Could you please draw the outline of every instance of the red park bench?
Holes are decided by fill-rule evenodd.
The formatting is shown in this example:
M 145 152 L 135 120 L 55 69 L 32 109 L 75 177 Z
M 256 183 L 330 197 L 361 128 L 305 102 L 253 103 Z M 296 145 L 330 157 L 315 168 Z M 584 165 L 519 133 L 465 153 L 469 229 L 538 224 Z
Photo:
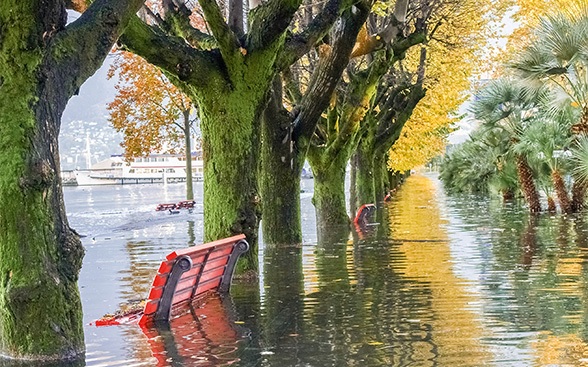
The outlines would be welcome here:
M 186 304 L 211 292 L 228 293 L 230 286 L 235 266 L 240 255 L 248 251 L 249 247 L 244 235 L 239 235 L 174 251 L 166 256 L 159 266 L 158 272 L 154 278 L 150 292 L 143 309 L 121 315 L 107 316 L 92 323 L 97 326 L 125 324 L 138 322 L 141 327 L 159 321 L 169 321 L 173 309 Z

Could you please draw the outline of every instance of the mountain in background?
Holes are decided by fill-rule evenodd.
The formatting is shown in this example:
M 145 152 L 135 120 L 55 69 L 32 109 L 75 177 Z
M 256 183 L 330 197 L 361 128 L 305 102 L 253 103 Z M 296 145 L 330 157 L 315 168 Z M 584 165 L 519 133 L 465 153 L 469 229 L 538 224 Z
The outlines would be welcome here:
M 120 143 L 122 139 L 122 135 L 114 130 L 108 120 L 107 104 L 113 100 L 116 93 L 115 87 L 116 80 L 107 80 L 107 73 L 113 56 L 108 56 L 103 65 L 97 72 L 82 85 L 78 95 L 71 98 L 62 116 L 59 140 L 59 148 L 61 160 L 61 170 L 86 169 L 90 165 L 107 158 L 113 154 L 122 154 Z

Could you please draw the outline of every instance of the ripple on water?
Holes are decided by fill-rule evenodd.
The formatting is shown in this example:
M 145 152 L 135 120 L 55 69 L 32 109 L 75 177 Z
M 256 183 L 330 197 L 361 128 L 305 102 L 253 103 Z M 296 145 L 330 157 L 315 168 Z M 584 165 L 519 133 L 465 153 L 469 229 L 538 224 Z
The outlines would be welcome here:
M 265 250 L 260 256 L 262 275 L 260 284 L 234 284 L 228 306 L 201 308 L 182 318 L 181 325 L 155 335 L 143 332 L 138 327 L 86 328 L 87 366 L 214 366 L 218 365 L 269 366 L 503 366 L 584 365 L 588 354 L 587 288 L 588 222 L 584 217 L 529 216 L 523 207 L 475 196 L 447 196 L 434 175 L 415 175 L 409 178 L 385 209 L 390 216 L 369 235 L 342 243 L 317 242 L 310 196 L 303 198 L 305 246 Z M 157 264 L 164 255 L 179 246 L 202 240 L 202 215 L 166 216 L 151 210 L 156 201 L 173 201 L 182 196 L 181 188 L 169 188 L 161 195 L 153 188 L 127 187 L 65 193 L 71 225 L 81 233 L 93 234 L 83 239 L 87 251 L 80 283 L 87 323 L 118 308 L 122 303 L 145 296 Z

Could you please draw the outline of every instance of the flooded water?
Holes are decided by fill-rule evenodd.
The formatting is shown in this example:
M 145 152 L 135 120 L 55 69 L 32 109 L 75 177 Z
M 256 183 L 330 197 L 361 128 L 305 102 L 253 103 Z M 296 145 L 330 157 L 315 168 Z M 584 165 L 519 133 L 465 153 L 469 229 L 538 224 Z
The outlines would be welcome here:
M 261 284 L 234 284 L 229 299 L 211 298 L 197 309 L 173 321 L 168 330 L 141 330 L 138 326 L 86 327 L 87 366 L 422 366 L 588 366 L 588 224 L 583 217 L 554 215 L 528 216 L 524 209 L 485 198 L 469 196 L 447 197 L 435 175 L 413 175 L 382 210 L 381 223 L 366 234 L 350 236 L 348 242 L 317 241 L 312 204 L 312 181 L 306 179 L 302 201 L 305 238 L 303 246 L 267 247 L 260 251 Z M 145 298 L 160 259 L 174 249 L 202 240 L 202 205 L 190 213 L 175 215 L 153 211 L 158 202 L 177 202 L 183 198 L 183 186 L 139 185 L 64 189 L 70 226 L 86 236 L 82 239 L 87 251 L 80 279 L 86 324 L 130 301 Z M 201 185 L 195 194 L 201 198 Z

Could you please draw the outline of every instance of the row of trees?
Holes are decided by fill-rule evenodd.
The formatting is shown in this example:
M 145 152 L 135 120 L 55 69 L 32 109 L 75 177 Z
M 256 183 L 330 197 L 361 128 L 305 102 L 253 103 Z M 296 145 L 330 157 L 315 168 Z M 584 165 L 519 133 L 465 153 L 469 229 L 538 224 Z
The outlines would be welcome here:
M 301 243 L 299 187 L 300 172 L 307 153 L 317 176 L 316 202 L 321 223 L 347 223 L 347 215 L 340 211 L 344 190 L 332 177 L 342 177 L 348 157 L 355 151 L 359 202 L 373 202 L 381 195 L 386 153 L 425 94 L 431 44 L 441 44 L 453 51 L 465 40 L 475 45 L 475 35 L 483 31 L 483 16 L 492 10 L 492 1 L 448 0 L 397 0 L 394 5 L 364 0 L 356 1 L 329 0 L 319 3 L 285 0 L 251 1 L 248 9 L 242 1 L 229 1 L 226 10 L 213 0 L 202 0 L 197 4 L 173 0 L 144 4 L 143 0 L 95 0 L 88 6 L 84 0 L 7 0 L 0 6 L 0 173 L 0 277 L 0 353 L 5 356 L 32 359 L 58 359 L 79 357 L 84 351 L 82 316 L 77 280 L 83 257 L 81 242 L 67 222 L 59 176 L 58 138 L 61 116 L 68 100 L 99 67 L 117 39 L 121 45 L 156 66 L 199 107 L 205 166 L 205 241 L 244 232 L 253 248 L 244 264 L 250 269 L 257 269 L 257 237 L 260 214 L 269 243 Z M 83 12 L 77 20 L 67 25 L 66 7 Z
M 540 191 L 547 199 L 547 210 L 556 211 L 556 198 L 561 211 L 566 213 L 578 211 L 583 207 L 587 187 L 588 149 L 588 75 L 586 71 L 588 64 L 588 8 L 580 7 L 568 13 L 559 13 L 543 18 L 535 30 L 533 40 L 508 64 L 511 76 L 492 81 L 485 85 L 471 104 L 471 111 L 481 124 L 468 141 L 447 154 L 442 167 L 441 178 L 451 191 L 484 192 L 493 189 L 501 193 L 505 199 L 512 199 L 520 190 L 528 203 L 530 211 L 538 212 L 544 209 L 540 199 Z
M 244 231 L 254 244 L 259 217 L 263 217 L 264 235 L 266 243 L 299 243 L 301 238 L 299 198 L 300 172 L 305 159 L 310 162 L 315 176 L 315 204 L 320 228 L 347 225 L 349 221 L 345 203 L 344 179 L 347 166 L 351 158 L 354 185 L 351 206 L 352 213 L 359 204 L 381 201 L 388 186 L 387 161 L 388 152 L 401 136 L 401 132 L 429 87 L 435 96 L 421 109 L 436 112 L 420 113 L 412 131 L 418 131 L 404 146 L 420 145 L 418 149 L 400 154 L 409 161 L 393 167 L 402 171 L 423 163 L 442 148 L 450 121 L 446 113 L 463 100 L 460 95 L 476 57 L 476 44 L 483 44 L 480 37 L 486 31 L 483 16 L 490 12 L 489 4 L 464 1 L 398 1 L 394 8 L 385 4 L 370 4 L 364 16 L 369 16 L 368 22 L 360 21 L 349 36 L 343 36 L 343 29 L 331 28 L 328 35 L 319 41 L 320 45 L 291 56 L 287 64 L 281 65 L 272 83 L 268 97 L 260 99 L 262 114 L 254 121 L 261 124 L 252 130 L 260 134 L 256 141 L 261 147 L 258 152 L 251 152 L 256 168 L 246 187 L 239 190 L 254 195 L 233 207 L 238 223 L 231 222 L 222 227 L 224 232 Z M 207 24 L 205 9 L 187 4 L 177 4 L 169 8 L 152 6 L 146 13 L 153 32 L 161 32 L 161 36 L 170 37 L 171 22 L 183 17 L 184 33 Z M 122 38 L 125 47 L 143 55 L 147 60 L 159 66 L 173 83 L 179 77 L 162 61 L 159 54 L 150 55 L 134 48 L 137 40 L 132 37 Z M 306 7 L 293 17 L 299 28 L 312 25 L 310 21 L 319 8 Z M 222 183 L 216 178 L 214 190 L 205 183 L 205 208 L 221 189 L 235 191 L 229 182 Z M 116 109 L 128 110 L 128 103 L 113 104 L 113 121 L 128 126 L 131 134 L 138 129 L 131 117 L 121 121 Z M 205 161 L 209 162 L 211 130 L 206 128 L 206 107 L 201 107 Z M 241 39 L 239 52 L 248 59 L 256 46 L 244 47 Z M 193 88 L 186 86 L 182 89 L 200 105 L 199 97 Z M 256 255 L 252 250 L 247 267 L 254 270 Z M 220 223 L 205 209 L 211 226 L 218 227 Z M 286 44 L 294 42 L 298 36 L 287 33 Z M 444 64 L 457 63 L 461 59 L 460 68 L 446 68 Z M 201 47 L 194 39 L 187 39 L 193 49 Z M 217 232 L 206 230 L 211 239 L 219 236 Z M 227 144 L 231 135 L 223 134 L 223 144 Z

